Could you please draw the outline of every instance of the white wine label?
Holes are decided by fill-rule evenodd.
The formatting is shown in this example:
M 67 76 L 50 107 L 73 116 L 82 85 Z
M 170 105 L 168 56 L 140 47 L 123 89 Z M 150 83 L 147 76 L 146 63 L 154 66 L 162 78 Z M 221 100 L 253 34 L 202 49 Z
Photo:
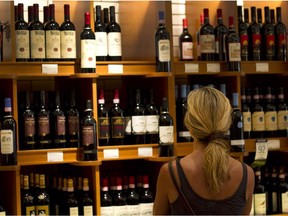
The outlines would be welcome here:
M 121 33 L 117 32 L 111 32 L 109 33 L 108 34 L 108 55 L 111 56 L 122 56 L 122 52 L 121 37 Z
M 81 40 L 81 68 L 96 68 L 96 63 L 95 46 L 95 40 L 91 39 L 93 40 Z
M 140 203 L 140 216 L 152 216 L 153 214 L 153 203 Z
M 252 130 L 255 131 L 264 131 L 265 129 L 265 116 L 263 111 L 259 112 L 254 112 L 252 115 Z
M 84 206 L 83 208 L 84 212 L 84 216 L 93 216 L 93 206 Z
M 107 33 L 105 32 L 95 32 L 96 44 L 96 56 L 107 56 L 108 54 L 108 48 L 107 43 L 108 45 Z
M 29 56 L 33 59 L 44 59 L 45 57 L 45 34 L 44 30 L 31 30 L 30 33 L 30 39 L 31 45 L 30 43 L 31 49 L 31 56 Z
M 29 31 L 27 30 L 16 30 L 15 33 L 16 39 L 15 37 L 16 47 L 16 58 L 24 59 L 28 59 L 30 56 L 30 52 L 29 35 Z
M 200 35 L 200 41 L 201 49 L 201 53 L 215 53 L 215 35 Z
M 229 61 L 234 62 L 240 62 L 241 60 L 241 44 L 239 43 L 229 43 Z
M 14 148 L 13 143 L 14 142 L 13 137 L 13 131 L 11 130 L 7 130 L 3 129 L 5 130 L 1 130 L 1 153 L 4 154 L 12 154 L 14 152 Z
M 162 62 L 169 62 L 171 58 L 170 55 L 170 40 L 168 39 L 163 39 L 158 41 L 158 45 L 159 61 Z
M 122 216 L 127 214 L 127 206 L 125 205 L 123 206 L 114 206 L 114 216 Z
M 146 127 L 145 116 L 133 116 L 131 117 L 132 133 L 135 134 L 145 134 L 146 130 Z
M 266 194 L 264 193 L 260 194 L 255 194 L 253 195 L 254 199 L 254 209 L 255 215 L 266 215 Z
M 288 212 L 288 191 L 286 192 L 281 194 L 282 202 L 282 212 L 283 214 L 287 214 Z
M 140 214 L 140 210 L 139 205 L 127 205 L 127 214 L 125 215 L 129 216 L 133 216 L 131 215 L 135 216 L 139 216 Z
M 49 31 L 45 31 L 46 35 L 46 39 L 45 37 L 46 43 L 46 58 L 49 58 L 60 59 L 60 31 L 58 30 L 47 30 Z
M 244 125 L 243 130 L 246 132 L 250 132 L 252 129 L 251 114 L 251 112 L 245 112 L 241 113 L 243 114 L 243 123 Z
M 284 130 L 288 129 L 288 112 L 287 110 L 281 111 L 282 110 L 278 111 L 277 115 L 278 125 L 278 129 L 280 130 Z
M 182 45 L 182 58 L 186 60 L 192 60 L 193 58 L 193 43 L 191 42 L 183 42 Z
M 103 216 L 113 216 L 114 214 L 114 207 L 112 206 L 104 206 L 106 207 L 101 207 L 100 210 L 100 215 Z
M 78 216 L 79 215 L 78 208 L 79 207 L 70 207 L 69 210 L 69 215 L 72 216 Z
M 173 126 L 159 126 L 159 142 L 162 143 L 173 143 L 174 135 Z
M 66 30 L 60 32 L 60 36 L 61 58 L 66 59 L 76 59 L 76 32 L 73 30 Z
M 265 113 L 265 130 L 268 131 L 277 131 L 277 112 L 275 111 L 268 111 L 266 112 Z
M 151 133 L 158 133 L 159 129 L 159 116 L 157 115 L 147 115 L 146 118 L 146 132 Z

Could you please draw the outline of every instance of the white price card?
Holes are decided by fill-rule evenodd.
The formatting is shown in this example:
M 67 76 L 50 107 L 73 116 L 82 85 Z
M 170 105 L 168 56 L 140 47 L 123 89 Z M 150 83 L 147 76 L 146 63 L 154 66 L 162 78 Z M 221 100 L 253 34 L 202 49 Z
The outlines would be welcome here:
M 279 149 L 280 147 L 280 140 L 268 140 L 268 146 L 269 150 L 272 149 Z
M 256 72 L 269 72 L 269 64 L 267 63 L 256 63 Z
M 212 72 L 213 73 L 220 72 L 220 63 L 207 63 L 206 67 L 207 65 L 207 72 L 210 72 L 208 73 Z
M 62 162 L 64 161 L 63 152 L 47 152 L 47 161 L 50 162 Z
M 152 156 L 153 155 L 153 151 L 152 147 L 139 147 L 138 150 L 138 156 L 142 157 L 145 156 L 143 157 L 148 156 Z
M 255 161 L 258 160 L 266 160 L 268 155 L 268 144 L 267 140 L 256 140 L 256 148 Z
M 55 74 L 58 74 L 58 64 L 42 64 L 42 74 L 53 74 L 51 75 Z
M 123 65 L 119 64 L 108 64 L 108 73 L 111 74 L 123 74 Z
M 197 63 L 186 63 L 185 66 L 185 73 L 199 73 L 199 64 Z
M 119 149 L 117 148 L 115 149 L 104 149 L 103 151 L 103 155 L 104 159 L 112 159 L 119 158 Z

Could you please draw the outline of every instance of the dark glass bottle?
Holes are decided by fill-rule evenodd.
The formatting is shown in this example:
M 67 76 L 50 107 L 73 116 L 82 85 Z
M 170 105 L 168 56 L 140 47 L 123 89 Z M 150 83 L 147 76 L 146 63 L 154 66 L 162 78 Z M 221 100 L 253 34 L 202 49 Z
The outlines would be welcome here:
M 260 48 L 262 43 L 261 42 L 261 34 L 260 29 L 261 29 L 260 25 L 256 22 L 256 7 L 251 7 L 251 23 L 249 24 L 248 31 L 248 54 L 249 60 L 259 61 L 260 59 Z
M 201 60 L 201 46 L 200 35 L 200 31 L 202 27 L 204 24 L 204 15 L 202 12 L 200 15 L 200 26 L 196 33 L 197 45 L 197 60 Z
M 113 105 L 109 111 L 110 120 L 111 134 L 110 132 L 111 137 L 110 144 L 113 145 L 123 145 L 124 143 L 125 132 L 124 123 L 124 113 L 122 109 L 119 104 L 120 104 L 119 94 L 119 90 L 115 88 L 114 92 Z
M 42 174 L 40 176 L 40 185 L 39 192 L 35 198 L 35 203 L 36 215 L 49 215 L 50 213 L 50 197 L 48 193 L 46 191 L 45 180 L 45 176 L 46 175 Z
M 70 8 L 69 4 L 64 4 L 64 20 L 60 27 L 60 39 L 61 49 L 60 54 L 62 62 L 63 61 L 75 61 L 76 59 L 76 32 L 74 23 L 70 21 Z
M 264 137 L 268 138 L 271 137 L 277 137 L 277 112 L 276 107 L 274 103 L 272 103 L 272 92 L 271 87 L 267 87 L 265 109 L 265 133 Z
M 186 60 L 193 60 L 193 38 L 191 34 L 189 33 L 188 28 L 188 22 L 187 18 L 185 18 L 182 20 L 183 24 L 183 31 L 179 37 L 179 46 L 180 50 L 179 55 L 179 59 L 183 61 Z
M 278 204 L 278 197 L 279 189 L 278 174 L 276 168 L 273 168 L 271 176 L 271 185 L 268 192 L 269 203 L 271 212 L 267 213 L 270 214 L 277 214 L 279 213 Z
M 126 198 L 123 193 L 122 186 L 122 181 L 121 177 L 117 177 L 116 180 L 116 192 L 115 196 L 113 200 L 114 210 L 114 212 L 117 212 L 117 214 L 121 215 L 123 214 L 124 216 L 127 212 L 127 206 Z
M 67 192 L 64 207 L 63 205 L 64 211 L 64 215 L 78 215 L 79 213 L 78 202 L 75 196 L 74 192 L 73 179 L 69 178 L 67 183 Z
M 82 160 L 85 161 L 97 160 L 98 156 L 97 155 L 97 140 L 96 125 L 96 121 L 93 116 L 92 102 L 91 100 L 87 100 L 86 105 L 86 109 L 84 110 L 85 114 L 86 115 L 82 118 L 81 123 L 82 151 L 83 155 Z
M 164 11 L 159 11 L 159 25 L 154 37 L 155 37 L 156 60 L 156 72 L 170 72 L 171 70 L 171 62 L 170 43 L 170 34 L 166 28 L 165 21 L 165 16 Z
M 106 27 L 106 29 L 110 21 L 109 20 L 109 9 L 107 8 L 103 8 L 103 22 Z
M 226 37 L 225 36 L 226 49 L 226 53 L 227 57 L 226 57 L 228 64 L 228 71 L 240 71 L 241 67 L 240 65 L 241 57 L 241 46 L 239 38 L 239 36 L 236 32 L 235 28 L 234 27 L 234 18 L 231 16 L 229 16 L 229 31 Z
M 113 205 L 112 198 L 109 192 L 108 186 L 108 178 L 104 177 L 103 177 L 101 181 L 101 204 L 100 211 L 101 215 L 113 215 Z
M 135 187 L 135 177 L 133 176 L 129 176 L 129 187 L 126 200 L 127 204 L 127 214 L 130 215 L 140 215 L 140 208 L 139 210 L 140 205 L 139 198 L 139 194 L 136 192 Z
M 287 60 L 287 46 L 286 31 L 286 27 L 284 23 L 282 21 L 282 16 L 281 7 L 277 7 L 276 10 L 277 23 L 276 24 L 274 28 L 275 32 L 275 44 L 276 60 L 285 61 Z
M 247 24 L 243 21 L 242 12 L 242 6 L 238 6 L 238 31 L 240 40 L 241 48 L 241 61 L 247 61 L 248 59 L 248 28 Z
M 151 190 L 150 191 L 149 182 L 149 178 L 147 175 L 143 175 L 143 190 L 142 188 L 140 195 L 139 193 L 140 209 L 140 215 L 153 215 L 153 208 L 154 196 Z
M 49 6 L 44 6 L 43 9 L 43 20 L 44 30 L 46 25 L 50 20 L 50 11 Z
M 19 3 L 17 7 L 18 11 L 18 19 L 15 23 L 15 47 L 16 53 L 15 51 L 16 57 L 16 61 L 23 61 L 25 62 L 29 60 L 30 56 L 30 45 L 29 36 L 28 23 L 24 20 L 23 11 L 23 4 L 21 3 Z
M 249 9 L 248 8 L 244 8 L 244 21 L 246 24 L 248 28 L 250 22 L 249 21 Z
M 96 215 L 93 212 L 93 208 L 94 202 L 91 196 L 89 186 L 89 182 L 88 178 L 83 178 L 83 194 L 81 200 L 79 204 L 80 204 L 80 209 L 79 211 L 80 215 Z
M 260 26 L 261 29 L 263 25 L 262 13 L 262 9 L 261 8 L 257 8 L 256 10 L 257 16 L 257 21 Z
M 30 55 L 31 61 L 42 61 L 44 60 L 46 56 L 45 51 L 45 34 L 44 27 L 43 23 L 39 20 L 39 4 L 33 4 L 33 11 L 34 19 L 29 26 L 30 36 Z
M 95 35 L 91 28 L 90 23 L 90 14 L 91 13 L 87 12 L 85 14 L 85 26 L 80 35 L 81 45 L 81 72 L 84 73 L 95 73 L 96 69 L 96 61 L 95 50 L 90 48 L 92 47 L 94 48 L 96 43 L 95 36 Z
M 111 61 L 121 61 L 122 59 L 122 52 L 121 33 L 121 29 L 120 25 L 116 22 L 115 10 L 115 6 L 111 6 L 109 7 L 110 11 L 110 21 L 106 28 L 107 32 L 108 52 L 108 60 Z
M 266 190 L 261 180 L 261 171 L 259 167 L 255 172 L 255 183 L 253 195 L 254 203 L 254 214 L 257 215 L 266 215 Z
M 254 90 L 253 99 L 253 105 L 254 103 L 252 110 L 252 130 L 251 134 L 252 138 L 262 138 L 264 137 L 265 125 L 265 118 L 264 109 L 260 102 L 259 95 L 259 89 L 257 86 Z
M 166 97 L 164 97 L 163 100 L 162 106 L 162 110 L 159 119 L 159 156 L 162 157 L 167 157 L 174 156 L 174 135 L 173 120 L 171 116 L 168 111 L 168 102 Z
M 28 27 L 30 31 L 30 26 L 31 24 L 34 20 L 34 9 L 33 5 L 29 5 L 31 6 L 28 6 Z
M 284 170 L 282 169 L 280 169 L 279 178 L 279 185 L 278 202 L 278 210 L 280 214 L 287 214 L 288 212 L 288 195 L 287 197 L 288 191 L 288 183 L 286 182 Z
M 137 89 L 136 91 L 135 102 L 131 114 L 131 124 L 133 140 L 133 144 L 144 144 L 145 142 L 146 125 L 145 118 L 145 108 L 142 103 L 141 100 L 141 94 L 140 89 Z
M 243 125 L 244 139 L 250 139 L 251 137 L 252 124 L 251 113 L 250 102 L 249 95 L 251 99 L 250 91 L 249 93 L 250 89 L 247 89 L 243 87 L 242 90 L 241 98 L 242 108 L 243 121 Z
M 60 99 L 60 95 L 59 91 L 56 92 L 55 103 L 55 109 L 53 113 L 53 120 L 54 128 L 53 126 L 54 132 L 53 136 L 55 148 L 65 148 L 66 146 L 66 118 L 65 113 L 62 108 L 61 106 Z
M 35 215 L 35 208 L 34 197 L 29 188 L 29 177 L 28 175 L 24 175 L 23 178 L 23 191 L 21 199 L 21 209 L 22 215 Z
M 14 22 L 17 22 L 18 20 L 18 5 L 14 5 Z
M 124 111 L 124 119 L 125 137 L 125 144 L 133 144 L 132 130 L 131 125 L 131 114 L 133 106 L 133 92 L 130 88 L 128 95 L 128 100 L 129 102 L 126 107 Z
M 102 20 L 102 14 L 101 7 L 100 5 L 96 5 L 95 9 L 96 11 L 95 29 L 96 45 L 96 50 L 95 48 L 96 56 L 96 61 L 107 61 L 108 50 L 107 42 L 107 36 L 106 27 Z
M 227 27 L 223 24 L 222 9 L 217 9 L 217 19 L 218 23 L 214 30 L 215 34 L 215 60 L 218 61 L 224 61 L 226 60 L 225 49 L 225 42 L 224 40 L 228 32 L 228 31 Z
M 275 17 L 275 10 L 274 9 L 270 9 L 270 12 L 271 22 L 274 26 L 276 22 Z
M 99 142 L 99 146 L 107 146 L 109 145 L 110 135 L 110 128 L 109 111 L 107 107 L 106 107 L 104 95 L 104 91 L 102 88 L 99 92 L 98 107 L 98 126 Z
M 80 147 L 80 121 L 79 112 L 76 106 L 75 99 L 75 90 L 73 90 L 71 91 L 70 100 L 70 106 L 67 112 L 67 140 L 69 147 Z
M 284 91 L 283 87 L 281 87 L 279 88 L 278 99 L 277 112 L 278 128 L 278 136 L 281 137 L 288 137 L 288 108 L 286 102 L 285 104 Z
M 1 126 L 1 155 L 0 153 L 1 159 L 1 165 L 3 166 L 12 165 L 16 165 L 17 163 L 17 139 L 16 122 L 13 117 L 12 112 L 11 98 L 5 98 L 4 101 L 4 115 Z

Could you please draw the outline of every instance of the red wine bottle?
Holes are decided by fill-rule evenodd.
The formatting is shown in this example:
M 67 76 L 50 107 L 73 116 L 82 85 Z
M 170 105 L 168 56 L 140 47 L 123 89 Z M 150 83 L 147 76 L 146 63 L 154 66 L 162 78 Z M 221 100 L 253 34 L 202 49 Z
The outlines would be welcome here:
M 270 12 L 271 22 L 274 26 L 276 24 L 275 17 L 275 10 L 274 9 L 270 9 Z
M 69 147 L 80 147 L 80 125 L 79 120 L 80 122 L 79 116 L 79 112 L 76 106 L 75 99 L 75 90 L 73 90 L 71 91 L 70 100 L 70 106 L 67 112 L 67 140 Z
M 129 187 L 128 192 L 126 197 L 127 207 L 127 214 L 130 215 L 140 215 L 140 209 L 139 194 L 136 192 L 135 187 L 135 177 L 133 176 L 129 176 Z
M 226 60 L 225 49 L 225 44 L 224 37 L 227 35 L 228 31 L 227 27 L 223 24 L 222 11 L 222 9 L 217 9 L 217 16 L 218 24 L 215 28 L 214 30 L 215 34 L 215 60 L 218 61 L 224 61 Z
M 278 122 L 278 136 L 281 137 L 288 137 L 288 107 L 286 103 L 285 102 L 284 92 L 283 87 L 281 87 L 279 88 L 278 97 L 277 116 Z
M 252 114 L 252 134 L 251 132 L 252 138 L 262 138 L 264 137 L 265 125 L 265 118 L 264 109 L 260 102 L 259 95 L 259 89 L 257 86 L 254 90 L 253 101 L 254 107 L 253 105 Z
M 91 192 L 89 188 L 89 182 L 88 178 L 83 178 L 83 194 L 81 198 L 81 201 L 79 201 L 79 207 L 80 207 L 79 211 L 80 215 L 94 215 L 93 212 L 94 207 L 93 209 L 94 202 L 91 196 Z
M 35 199 L 29 187 L 29 177 L 28 175 L 24 175 L 23 178 L 23 187 L 21 201 L 21 211 L 22 215 L 35 215 Z
M 56 92 L 55 103 L 55 109 L 53 113 L 54 135 L 53 133 L 54 144 L 55 148 L 65 148 L 66 146 L 66 118 L 65 113 L 62 109 L 60 99 L 60 95 L 59 91 Z
M 187 18 L 185 18 L 181 21 L 183 21 L 183 31 L 179 37 L 179 59 L 183 61 L 184 60 L 193 60 L 193 38 L 191 34 L 189 33 L 188 28 L 188 22 Z
M 139 196 L 140 206 L 140 215 L 153 215 L 153 207 L 154 197 L 152 191 L 150 190 L 149 183 L 149 179 L 148 175 L 143 175 L 143 187 Z
M 248 28 L 247 24 L 243 21 L 242 12 L 242 6 L 238 6 L 238 31 L 240 40 L 241 48 L 241 60 L 243 61 L 247 61 L 248 59 Z
M 103 22 L 106 27 L 106 29 L 110 21 L 109 20 L 109 9 L 107 8 L 103 8 Z
M 243 123 L 244 139 L 250 139 L 251 137 L 252 124 L 251 119 L 251 110 L 250 106 L 251 100 L 250 89 L 242 88 L 241 99 L 242 109 L 241 109 L 243 117 Z
M 261 8 L 257 8 L 256 10 L 257 16 L 257 21 L 260 26 L 261 29 L 263 26 L 262 11 L 262 9 Z
M 67 184 L 67 189 L 66 198 L 64 204 L 64 212 L 62 212 L 66 215 L 78 215 L 79 213 L 78 202 L 75 196 L 74 190 L 73 179 L 69 178 Z
M 25 62 L 29 60 L 30 56 L 30 45 L 29 36 L 28 23 L 24 20 L 23 11 L 23 4 L 21 3 L 19 3 L 17 7 L 18 11 L 18 19 L 15 23 L 15 37 L 16 57 L 16 61 L 23 61 Z
M 274 28 L 275 28 L 275 44 L 276 60 L 285 61 L 287 60 L 287 46 L 286 31 L 286 27 L 284 23 L 282 21 L 282 16 L 281 7 L 277 7 L 276 10 L 277 23 L 276 24 Z
M 95 47 L 95 43 L 96 43 L 95 39 L 95 35 L 91 28 L 90 23 L 90 14 L 91 13 L 87 12 L 85 14 L 85 27 L 81 33 L 80 37 L 81 41 L 81 72 L 84 73 L 95 73 L 96 69 L 96 64 Z
M 44 11 L 43 16 L 43 20 L 44 30 L 47 24 L 50 20 L 50 10 L 49 6 L 44 6 L 43 9 L 43 13 Z
M 110 135 L 110 124 L 109 115 L 109 111 L 106 106 L 105 101 L 104 95 L 104 91 L 102 88 L 99 92 L 98 107 L 98 126 L 99 142 L 99 146 L 107 146 L 109 145 Z
M 28 28 L 30 31 L 30 26 L 33 21 L 34 21 L 34 6 L 30 6 L 32 5 L 28 6 Z
M 96 11 L 95 29 L 96 45 L 96 51 L 95 49 L 96 55 L 96 61 L 107 61 L 108 50 L 107 43 L 107 36 L 106 27 L 102 20 L 102 14 L 101 7 L 100 5 L 96 5 L 95 9 Z
M 280 214 L 284 214 L 288 213 L 288 204 L 287 200 L 288 186 L 287 179 L 285 178 L 285 174 L 283 169 L 281 169 L 279 175 L 279 185 L 278 202 L 278 211 Z
M 200 26 L 196 33 L 197 41 L 197 60 L 201 60 L 201 47 L 200 36 L 200 32 L 201 28 L 204 24 L 204 15 L 202 12 L 200 15 Z
M 112 198 L 109 192 L 108 186 L 108 178 L 104 177 L 101 180 L 101 204 L 100 211 L 101 215 L 113 215 L 114 211 L 113 207 Z
M 272 91 L 270 86 L 268 86 L 266 90 L 266 95 L 265 100 L 266 98 L 265 107 L 265 132 L 264 137 L 267 138 L 273 137 L 277 137 L 277 127 L 278 123 L 277 118 L 277 112 L 275 104 L 272 101 Z
M 253 193 L 254 205 L 254 211 L 255 215 L 266 215 L 267 193 L 267 187 L 266 189 L 261 179 L 261 172 L 260 168 L 255 171 L 255 184 Z
M 248 8 L 244 8 L 244 24 L 245 22 L 248 28 L 250 22 L 249 21 L 249 9 Z
M 248 54 L 249 60 L 260 61 L 260 48 L 262 44 L 261 43 L 261 39 L 260 26 L 256 21 L 256 7 L 251 7 L 251 22 L 248 28 L 248 50 L 249 50 Z
M 36 199 L 35 202 L 36 215 L 49 215 L 50 213 L 50 197 L 46 190 L 45 181 L 45 175 L 43 174 L 40 175 L 39 186 L 39 191 L 36 196 L 35 199 Z
M 120 215 L 125 215 L 127 212 L 127 206 L 126 197 L 124 195 L 122 188 L 122 181 L 121 177 L 117 177 L 116 180 L 116 194 L 113 201 L 114 208 L 114 212 L 116 212 Z

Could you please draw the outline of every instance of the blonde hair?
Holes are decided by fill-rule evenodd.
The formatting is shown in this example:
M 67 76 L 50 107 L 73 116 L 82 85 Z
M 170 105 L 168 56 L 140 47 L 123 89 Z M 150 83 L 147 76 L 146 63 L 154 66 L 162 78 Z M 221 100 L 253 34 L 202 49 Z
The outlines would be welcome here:
M 231 122 L 231 106 L 229 101 L 223 93 L 212 87 L 204 87 L 190 92 L 187 98 L 187 110 L 184 122 L 193 137 L 197 139 L 205 145 L 204 158 L 204 178 L 205 178 L 210 191 L 215 194 L 219 192 L 221 186 L 229 177 L 228 156 L 227 152 L 229 149 L 229 144 L 225 137 L 225 135 L 229 129 Z

